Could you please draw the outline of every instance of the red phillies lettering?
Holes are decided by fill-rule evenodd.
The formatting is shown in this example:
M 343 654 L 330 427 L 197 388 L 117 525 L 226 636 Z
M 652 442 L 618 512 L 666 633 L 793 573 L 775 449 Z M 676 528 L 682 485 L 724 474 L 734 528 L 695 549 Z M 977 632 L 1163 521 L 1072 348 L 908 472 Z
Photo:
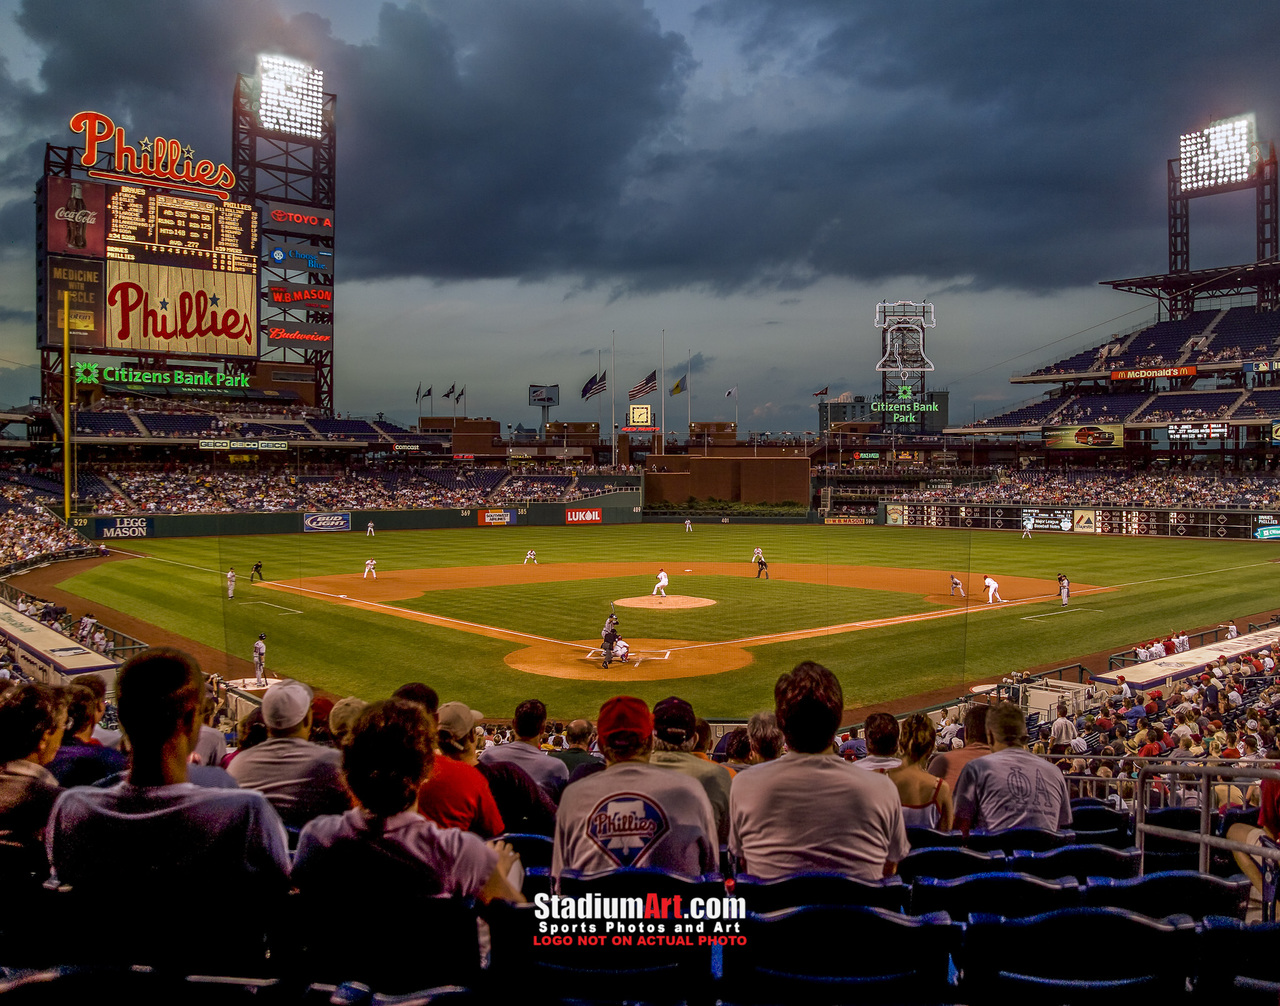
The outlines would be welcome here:
M 207 291 L 180 291 L 177 301 L 176 319 L 152 308 L 148 292 L 138 283 L 127 281 L 114 284 L 107 293 L 108 305 L 120 307 L 120 322 L 115 338 L 124 342 L 136 337 L 164 340 L 214 338 L 241 339 L 252 345 L 254 332 L 250 317 L 235 309 L 216 310 L 211 308 Z
M 116 126 L 111 118 L 101 113 L 82 111 L 72 117 L 69 124 L 71 131 L 83 134 L 85 147 L 81 160 L 83 166 L 92 168 L 98 160 L 100 146 L 111 140 L 115 171 L 152 178 L 195 184 L 200 186 L 230 190 L 236 186 L 236 177 L 231 168 L 224 164 L 216 165 L 208 160 L 195 161 L 183 156 L 181 143 L 175 139 L 155 138 L 151 151 L 140 151 L 125 142 L 125 129 Z

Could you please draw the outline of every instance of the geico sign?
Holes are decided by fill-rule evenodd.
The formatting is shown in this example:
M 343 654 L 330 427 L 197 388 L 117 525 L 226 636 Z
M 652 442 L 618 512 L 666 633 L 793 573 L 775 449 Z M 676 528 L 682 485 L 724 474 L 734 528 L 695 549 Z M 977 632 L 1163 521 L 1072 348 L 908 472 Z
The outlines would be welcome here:
M 565 520 L 566 524 L 580 523 L 602 523 L 603 517 L 601 508 L 574 509 L 568 507 L 565 512 Z

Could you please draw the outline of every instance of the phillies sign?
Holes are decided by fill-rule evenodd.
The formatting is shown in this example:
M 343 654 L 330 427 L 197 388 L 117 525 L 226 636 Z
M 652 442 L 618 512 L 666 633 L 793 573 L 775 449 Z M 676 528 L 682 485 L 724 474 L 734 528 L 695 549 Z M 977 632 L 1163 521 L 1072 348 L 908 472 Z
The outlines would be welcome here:
M 185 353 L 237 356 L 257 356 L 257 284 L 254 275 L 213 272 L 108 260 L 106 283 L 106 348 L 144 352 Z
M 565 508 L 565 524 L 589 523 L 603 523 L 603 517 L 602 508 Z
M 229 166 L 204 159 L 196 160 L 193 148 L 174 139 L 144 137 L 136 147 L 127 143 L 124 127 L 118 127 L 109 116 L 99 112 L 81 111 L 72 116 L 69 123 L 70 131 L 83 135 L 84 147 L 81 162 L 91 177 L 136 184 L 140 181 L 169 188 L 204 194 L 212 194 L 223 200 L 229 199 L 229 192 L 236 187 L 237 177 Z M 103 170 L 95 166 L 102 151 L 111 153 L 113 170 Z

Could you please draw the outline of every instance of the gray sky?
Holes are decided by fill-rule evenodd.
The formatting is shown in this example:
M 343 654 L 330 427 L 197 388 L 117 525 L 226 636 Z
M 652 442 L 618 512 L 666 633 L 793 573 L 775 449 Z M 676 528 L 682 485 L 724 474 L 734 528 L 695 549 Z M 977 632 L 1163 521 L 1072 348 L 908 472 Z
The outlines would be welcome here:
M 658 0 L 445 0 L 378 4 L 341 0 L 0 0 L 0 369 L 0 403 L 35 393 L 33 192 L 46 142 L 73 143 L 66 121 L 81 108 L 106 112 L 133 132 L 177 136 L 214 161 L 229 160 L 230 102 L 236 72 L 252 72 L 259 51 L 312 60 L 339 98 L 336 396 L 341 411 L 411 419 L 415 386 L 467 386 L 469 413 L 536 423 L 524 390 L 528 382 L 562 385 L 561 420 L 608 419 L 608 395 L 583 404 L 577 396 L 601 349 L 618 399 L 658 364 L 664 328 L 668 385 L 693 353 L 692 396 L 666 397 L 668 426 L 735 415 L 724 390 L 737 385 L 744 429 L 815 429 L 814 391 L 869 393 L 878 391 L 876 301 L 930 298 L 938 311 L 928 350 L 938 369 L 929 384 L 951 389 L 953 422 L 1030 397 L 1007 379 L 1152 317 L 1150 302 L 1097 287 L 1098 280 L 1159 272 L 1166 267 L 1165 159 L 1176 155 L 1178 134 L 1251 110 L 1263 140 L 1277 136 L 1279 4 L 1213 7 L 1191 2 L 1068 3 L 811 0 Z M 1192 204 L 1192 267 L 1248 261 L 1254 256 L 1252 195 L 1238 194 Z M 607 360 L 617 332 L 616 372 Z

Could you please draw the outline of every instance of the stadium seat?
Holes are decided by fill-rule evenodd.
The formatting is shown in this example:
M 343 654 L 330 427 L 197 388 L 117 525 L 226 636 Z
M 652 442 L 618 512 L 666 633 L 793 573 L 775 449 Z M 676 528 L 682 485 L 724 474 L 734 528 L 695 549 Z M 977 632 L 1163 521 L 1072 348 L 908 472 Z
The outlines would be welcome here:
M 1101 803 L 1078 801 L 1072 801 L 1073 829 L 1078 833 L 1082 831 L 1090 832 L 1121 831 L 1127 834 L 1131 829 L 1131 818 L 1128 813 L 1116 810 Z
M 750 913 L 760 914 L 809 905 L 830 905 L 871 906 L 897 912 L 906 912 L 910 889 L 899 877 L 894 876 L 872 883 L 837 873 L 819 872 L 802 872 L 766 881 L 749 875 L 739 875 L 734 881 L 733 894 L 743 898 Z
M 458 986 L 443 986 L 397 995 L 390 995 L 382 993 L 374 993 L 369 1000 L 369 1006 L 462 1006 L 481 1001 L 473 990 Z
M 822 905 L 749 916 L 743 929 L 746 945 L 724 947 L 724 969 L 719 998 L 726 1003 L 948 1003 L 958 1001 L 949 977 L 951 956 L 959 949 L 962 927 L 943 914 L 915 918 L 875 908 Z M 832 947 L 837 938 L 843 950 Z
M 1016 850 L 1023 850 L 1037 852 L 1051 850 L 1075 843 L 1075 834 L 1070 831 L 1051 831 L 1046 829 L 1026 828 L 1015 828 L 992 832 L 971 832 L 968 837 L 967 847 L 980 852 L 1000 851 L 1009 856 Z
M 1084 890 L 1083 904 L 1088 907 L 1122 908 L 1151 915 L 1151 906 L 1175 906 L 1198 921 L 1211 914 L 1245 920 L 1252 883 L 1241 874 L 1227 880 L 1194 871 L 1168 871 L 1146 874 L 1139 878 L 1123 879 L 1090 877 Z
M 911 912 L 914 916 L 943 911 L 957 920 L 963 920 L 976 911 L 989 911 L 993 905 L 1008 906 L 1005 915 L 1019 917 L 1079 906 L 1081 902 L 1081 890 L 1074 878 L 1050 880 L 1014 872 L 996 872 L 946 880 L 924 877 L 917 879 L 911 886 Z
M 1234 1006 L 1274 1006 L 1280 998 L 1280 955 L 1275 951 L 1280 944 L 1280 924 L 1269 922 L 1246 925 L 1236 918 L 1212 917 L 1204 918 L 1201 928 L 1196 985 L 1196 999 L 1208 1003 L 1230 1003 Z
M 908 843 L 911 849 L 918 849 L 948 847 L 959 847 L 964 845 L 965 839 L 963 832 L 956 830 L 944 832 L 929 828 L 910 826 L 906 828 Z
M 658 935 L 675 939 L 671 921 L 665 920 L 663 934 L 634 932 L 606 933 L 606 922 L 594 922 L 597 932 L 589 935 L 599 943 L 585 943 L 573 934 L 562 944 L 551 944 L 554 935 L 540 933 L 532 904 L 516 905 L 495 901 L 484 908 L 491 935 L 491 975 L 514 976 L 523 988 L 536 990 L 535 1001 L 637 1001 L 672 1004 L 708 998 L 711 986 L 711 946 L 697 944 L 697 935 L 690 936 L 693 946 L 649 943 Z
M 1047 879 L 1071 876 L 1083 884 L 1088 877 L 1110 877 L 1118 879 L 1132 878 L 1139 875 L 1141 863 L 1138 849 L 1119 850 L 1101 845 L 1071 845 L 1059 849 L 1042 852 L 1015 852 L 1009 862 L 1009 869 Z
M 65 1006 L 69 1003 L 126 1003 L 132 1006 L 171 1006 L 175 1003 L 204 1006 L 294 1006 L 298 999 L 296 992 L 279 980 L 197 975 L 186 976 L 166 971 L 116 965 L 109 967 L 84 967 L 68 966 L 26 973 L 0 983 L 0 1000 L 11 1006 Z
M 933 848 L 910 852 L 899 864 L 897 873 L 908 883 L 912 883 L 918 877 L 930 877 L 944 879 L 952 879 L 977 873 L 1004 871 L 1006 867 L 1006 857 L 1000 852 L 985 853 L 963 848 Z
M 550 867 L 552 859 L 553 843 L 551 838 L 543 835 L 522 833 L 509 833 L 497 837 L 497 841 L 508 842 L 520 856 L 522 865 L 527 869 L 531 867 Z
M 1183 996 L 1193 966 L 1196 932 L 1194 921 L 1184 915 L 1158 920 L 1119 909 L 1073 908 L 1021 919 L 991 914 L 971 914 L 960 958 L 963 978 L 959 1000 L 977 1006 L 1012 1003 L 1025 998 L 1041 1006 L 1131 997 L 1133 993 L 1173 1001 Z M 1096 937 L 1125 952 L 1077 954 L 1071 949 Z
M 653 894 L 661 898 L 679 895 L 686 899 L 693 897 L 718 898 L 725 894 L 724 879 L 718 874 L 709 874 L 699 877 L 688 877 L 666 870 L 646 868 L 625 868 L 591 873 L 566 869 L 561 874 L 559 892 L 565 896 L 579 897 L 586 894 L 598 894 L 604 897 L 632 898 L 637 897 L 644 899 Z
M 1173 870 L 1197 870 L 1199 865 L 1199 852 L 1197 843 L 1158 836 L 1148 835 L 1143 836 L 1144 872 L 1157 872 Z M 1146 812 L 1145 823 L 1155 826 L 1193 833 L 1199 833 L 1201 815 L 1199 807 L 1168 807 Z M 1211 815 L 1210 834 L 1214 833 L 1217 827 L 1217 814 Z

